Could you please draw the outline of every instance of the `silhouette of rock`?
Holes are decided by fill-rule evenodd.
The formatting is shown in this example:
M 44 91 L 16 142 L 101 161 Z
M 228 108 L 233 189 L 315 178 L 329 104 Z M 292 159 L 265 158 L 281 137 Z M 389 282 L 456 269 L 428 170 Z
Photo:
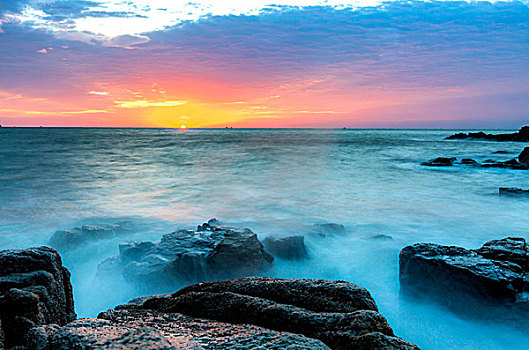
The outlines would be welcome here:
M 529 126 L 523 126 L 518 132 L 510 134 L 487 134 L 483 132 L 469 133 L 458 133 L 447 137 L 446 139 L 449 140 L 474 139 L 496 141 L 506 141 L 525 142 L 529 142 Z

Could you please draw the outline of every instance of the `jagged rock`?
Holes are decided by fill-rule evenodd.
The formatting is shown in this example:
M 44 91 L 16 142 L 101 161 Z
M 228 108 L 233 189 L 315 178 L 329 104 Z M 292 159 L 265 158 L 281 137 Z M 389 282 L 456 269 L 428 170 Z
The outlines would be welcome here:
M 268 278 L 251 277 L 217 282 L 200 283 L 183 289 L 170 296 L 149 299 L 144 302 L 142 308 L 167 313 L 181 313 L 189 316 L 236 324 L 250 324 L 283 332 L 290 332 L 321 340 L 328 346 L 334 349 L 418 349 L 414 345 L 394 336 L 393 332 L 386 320 L 377 310 L 376 304 L 367 290 L 351 283 L 343 281 L 313 280 L 287 280 Z
M 108 311 L 100 314 L 97 319 L 83 319 L 77 320 L 63 327 L 50 337 L 48 350 L 93 349 L 103 350 L 146 349 L 188 349 L 193 350 L 212 349 L 277 349 L 304 349 L 329 350 L 327 346 L 320 341 L 296 334 L 275 331 L 247 324 L 239 325 L 194 318 L 175 313 L 165 313 L 152 310 L 123 309 Z
M 88 242 L 101 240 L 110 239 L 128 232 L 133 228 L 134 224 L 129 221 L 125 221 L 115 224 L 91 225 L 85 225 L 66 230 L 56 231 L 50 239 L 49 245 L 62 252 L 65 252 L 77 248 L 82 244 L 88 241 Z
M 75 319 L 74 304 L 69 272 L 62 264 L 60 255 L 54 249 L 47 247 L 41 247 L 19 250 L 5 250 L 0 252 L 0 317 L 5 348 L 21 344 L 27 332 L 35 326 L 55 323 L 56 324 L 63 325 Z
M 472 139 L 488 140 L 493 141 L 506 141 L 525 142 L 529 142 L 529 126 L 523 126 L 518 132 L 510 134 L 487 134 L 483 132 L 471 133 L 459 133 L 446 137 L 447 140 Z
M 452 166 L 453 164 L 457 159 L 454 157 L 439 157 L 429 161 L 421 163 L 421 165 L 426 166 Z
M 518 161 L 523 164 L 528 165 L 529 165 L 529 147 L 525 147 L 519 155 L 518 157 Z
M 139 287 L 146 286 L 154 289 L 172 287 L 184 282 L 192 282 L 229 277 L 245 276 L 257 274 L 269 268 L 273 261 L 273 257 L 265 251 L 256 234 L 248 229 L 240 229 L 211 225 L 207 223 L 199 226 L 197 231 L 189 230 L 180 230 L 163 236 L 160 242 L 156 244 L 149 242 L 133 242 L 120 245 L 120 256 L 105 260 L 99 267 L 100 272 L 120 270 L 125 279 Z
M 517 188 L 510 188 L 500 187 L 499 189 L 499 193 L 500 195 L 513 196 L 529 196 L 529 190 L 525 190 Z
M 524 293 L 529 289 L 528 271 L 529 259 L 529 249 L 524 238 L 508 238 L 491 241 L 476 250 L 471 250 L 460 247 L 421 243 L 406 247 L 401 252 L 399 257 L 401 290 L 406 293 L 410 293 L 416 296 L 430 296 L 455 310 L 464 310 L 468 314 L 473 310 L 483 310 L 483 306 L 489 306 L 491 311 L 500 308 L 511 308 L 514 313 L 529 311 L 529 305 Z
M 461 160 L 461 164 L 469 165 L 473 165 L 475 166 L 479 165 L 479 163 L 473 159 L 469 158 L 464 158 Z
M 294 236 L 282 237 L 268 236 L 263 240 L 263 244 L 270 253 L 276 257 L 284 259 L 292 260 L 303 259 L 308 257 L 308 253 L 305 244 L 304 240 L 304 236 Z

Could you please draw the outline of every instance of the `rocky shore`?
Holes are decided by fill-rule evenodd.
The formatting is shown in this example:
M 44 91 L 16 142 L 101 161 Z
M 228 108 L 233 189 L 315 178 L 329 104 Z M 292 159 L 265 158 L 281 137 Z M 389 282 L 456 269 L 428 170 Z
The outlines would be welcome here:
M 458 133 L 447 137 L 446 139 L 449 140 L 475 139 L 477 140 L 500 141 L 523 142 L 529 142 L 529 126 L 523 126 L 518 132 L 510 134 L 487 134 L 483 132 L 469 133 Z
M 457 164 L 466 165 L 470 165 L 475 167 L 488 168 L 505 168 L 521 170 L 529 170 L 529 147 L 525 147 L 522 151 L 518 156 L 518 157 L 503 161 L 487 159 L 481 163 L 473 159 L 469 158 L 464 158 L 458 163 L 456 157 L 438 157 L 422 163 L 420 164 L 424 166 L 439 167 L 443 167 L 452 166 Z
M 49 246 L 22 250 L 9 250 L 0 252 L 0 343 L 2 348 L 51 350 L 60 349 L 286 349 L 418 349 L 415 345 L 396 337 L 385 319 L 378 311 L 375 301 L 366 289 L 345 281 L 293 279 L 289 280 L 260 277 L 252 277 L 196 284 L 180 290 L 173 294 L 138 298 L 129 303 L 101 313 L 97 318 L 75 320 L 72 291 L 68 270 L 62 264 L 59 254 Z

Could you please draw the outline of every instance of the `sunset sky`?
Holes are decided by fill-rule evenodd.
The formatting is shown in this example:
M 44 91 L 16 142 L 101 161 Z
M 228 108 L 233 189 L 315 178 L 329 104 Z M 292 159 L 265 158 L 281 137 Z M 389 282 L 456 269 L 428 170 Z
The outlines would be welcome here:
M 0 125 L 28 126 L 225 127 L 393 127 L 516 128 L 529 120 L 529 1 L 490 2 L 480 1 L 409 1 L 403 2 L 318 0 L 224 1 L 133 0 L 127 1 L 90 0 L 83 1 L 0 0 Z

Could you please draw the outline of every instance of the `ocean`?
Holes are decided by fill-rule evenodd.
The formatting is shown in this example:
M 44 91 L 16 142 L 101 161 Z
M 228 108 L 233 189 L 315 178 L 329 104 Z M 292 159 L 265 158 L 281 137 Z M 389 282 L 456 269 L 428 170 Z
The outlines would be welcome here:
M 77 311 L 80 317 L 89 317 L 138 295 L 126 284 L 107 286 L 95 279 L 97 265 L 103 260 L 118 253 L 118 242 L 130 240 L 157 240 L 178 228 L 191 228 L 214 217 L 233 226 L 250 228 L 262 238 L 269 234 L 303 234 L 310 225 L 329 222 L 344 224 L 347 234 L 323 238 L 306 237 L 311 259 L 299 262 L 277 261 L 267 275 L 288 278 L 323 278 L 347 280 L 368 288 L 397 335 L 426 349 L 524 349 L 529 342 L 529 332 L 500 322 L 468 319 L 429 302 L 400 298 L 398 278 L 398 253 L 404 246 L 418 242 L 430 242 L 476 248 L 488 240 L 512 236 L 529 237 L 529 199 L 498 196 L 498 187 L 529 188 L 529 172 L 509 169 L 479 168 L 461 165 L 440 168 L 420 166 L 421 162 L 440 156 L 468 157 L 480 161 L 487 159 L 506 160 L 517 156 L 526 144 L 512 142 L 464 141 L 445 141 L 444 137 L 463 130 L 255 129 L 187 129 L 41 128 L 0 128 L 0 249 L 21 248 L 47 244 L 54 231 L 84 224 L 111 223 L 126 220 L 135 221 L 136 229 L 128 236 L 104 241 L 87 243 L 78 249 L 62 255 L 65 265 L 71 269 Z M 389 235 L 393 240 L 374 240 L 369 237 L 380 234 Z M 493 154 L 504 150 L 508 154 Z

